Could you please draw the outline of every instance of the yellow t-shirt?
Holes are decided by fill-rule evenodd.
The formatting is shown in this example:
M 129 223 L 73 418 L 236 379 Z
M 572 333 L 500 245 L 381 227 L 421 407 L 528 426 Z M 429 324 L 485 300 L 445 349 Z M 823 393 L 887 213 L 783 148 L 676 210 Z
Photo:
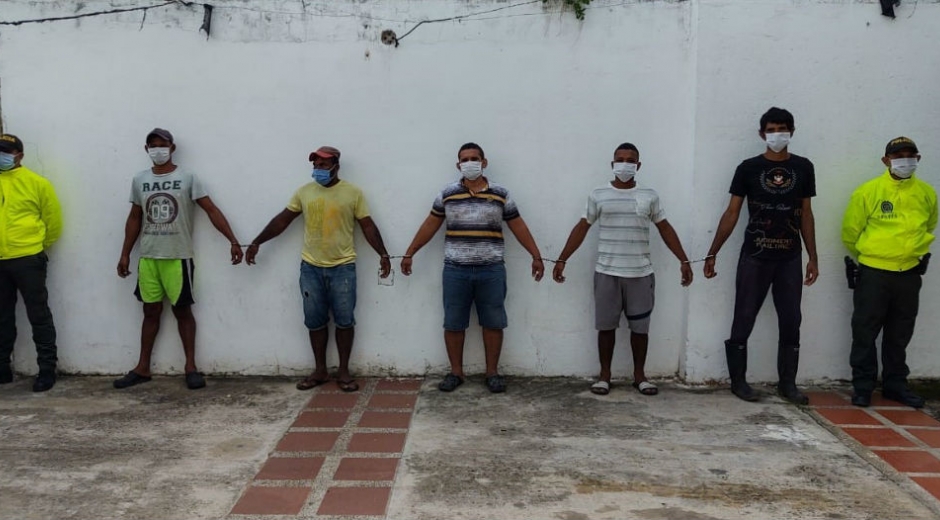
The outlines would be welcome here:
M 287 206 L 288 211 L 302 212 L 305 224 L 305 239 L 302 254 L 303 260 L 318 267 L 332 267 L 353 262 L 356 257 L 354 246 L 354 230 L 356 220 L 370 216 L 369 209 L 361 190 L 353 184 L 340 180 L 338 183 L 328 188 L 314 182 L 304 185 L 295 192 Z

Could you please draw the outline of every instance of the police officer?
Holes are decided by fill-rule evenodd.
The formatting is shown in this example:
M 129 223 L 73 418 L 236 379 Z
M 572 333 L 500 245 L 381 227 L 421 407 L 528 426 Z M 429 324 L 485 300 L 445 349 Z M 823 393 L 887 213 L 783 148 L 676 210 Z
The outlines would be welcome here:
M 56 381 L 57 350 L 55 325 L 49 308 L 46 281 L 48 258 L 46 251 L 60 236 L 62 228 L 61 209 L 52 185 L 48 180 L 20 165 L 24 155 L 23 143 L 17 136 L 4 134 L 0 136 L 0 192 L 2 199 L 0 206 L 0 317 L 0 385 L 13 381 L 11 358 L 17 333 L 15 311 L 18 293 L 23 299 L 36 347 L 39 372 L 33 384 L 33 391 L 42 392 L 51 389 Z
M 882 175 L 861 185 L 853 194 L 843 220 L 842 239 L 849 252 L 858 259 L 859 266 L 857 283 L 855 289 L 850 362 L 852 369 L 854 393 L 851 402 L 857 406 L 868 407 L 877 382 L 878 364 L 875 340 L 882 330 L 882 387 L 884 397 L 917 408 L 924 407 L 924 399 L 909 390 L 907 384 L 908 369 L 905 350 L 913 334 L 918 308 L 918 301 L 929 248 L 938 219 L 937 195 L 930 185 L 913 175 L 921 157 L 915 143 L 907 137 L 898 137 L 888 142 L 882 162 L 888 168 Z

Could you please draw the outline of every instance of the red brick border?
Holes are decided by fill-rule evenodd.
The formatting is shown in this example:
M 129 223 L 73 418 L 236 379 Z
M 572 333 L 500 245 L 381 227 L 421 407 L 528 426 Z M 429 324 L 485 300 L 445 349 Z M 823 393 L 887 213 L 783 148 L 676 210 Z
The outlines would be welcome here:
M 852 406 L 848 394 L 838 391 L 808 393 L 811 407 L 816 415 L 842 431 L 903 475 L 908 477 L 936 498 L 940 500 L 940 422 L 925 413 L 884 398 L 878 394 L 873 395 L 873 406 L 866 408 Z
M 423 379 L 395 379 L 361 380 L 360 392 L 348 394 L 341 393 L 332 383 L 316 388 L 309 400 L 233 507 L 229 516 L 231 520 L 242 518 L 282 518 L 299 515 L 304 518 L 368 516 L 371 520 L 385 517 L 392 487 Z

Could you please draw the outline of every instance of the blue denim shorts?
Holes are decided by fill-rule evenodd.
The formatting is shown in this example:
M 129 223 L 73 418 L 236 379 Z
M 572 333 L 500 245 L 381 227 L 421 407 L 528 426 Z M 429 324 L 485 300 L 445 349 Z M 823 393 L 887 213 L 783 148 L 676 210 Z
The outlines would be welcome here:
M 356 301 L 356 275 L 355 262 L 327 268 L 314 266 L 306 262 L 301 262 L 300 273 L 300 286 L 303 303 L 305 326 L 310 330 L 318 330 L 324 328 L 329 321 L 329 314 L 331 311 L 336 328 L 351 328 L 355 325 L 354 312 Z
M 471 304 L 475 304 L 480 324 L 484 329 L 503 329 L 507 327 L 508 321 L 504 303 L 507 291 L 506 284 L 506 272 L 504 264 L 468 266 L 445 263 L 443 273 L 444 329 L 450 331 L 463 331 L 469 327 Z

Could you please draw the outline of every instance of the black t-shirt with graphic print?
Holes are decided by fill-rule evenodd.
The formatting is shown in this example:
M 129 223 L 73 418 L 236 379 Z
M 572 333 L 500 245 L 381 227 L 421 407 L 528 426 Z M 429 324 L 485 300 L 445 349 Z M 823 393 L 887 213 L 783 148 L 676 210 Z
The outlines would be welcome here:
M 802 248 L 800 231 L 803 199 L 816 196 L 814 165 L 806 158 L 791 154 L 786 161 L 771 161 L 762 155 L 744 160 L 737 168 L 729 192 L 734 195 L 746 198 L 749 214 L 742 251 L 749 256 L 762 259 L 775 260 L 789 259 L 801 253 Z

